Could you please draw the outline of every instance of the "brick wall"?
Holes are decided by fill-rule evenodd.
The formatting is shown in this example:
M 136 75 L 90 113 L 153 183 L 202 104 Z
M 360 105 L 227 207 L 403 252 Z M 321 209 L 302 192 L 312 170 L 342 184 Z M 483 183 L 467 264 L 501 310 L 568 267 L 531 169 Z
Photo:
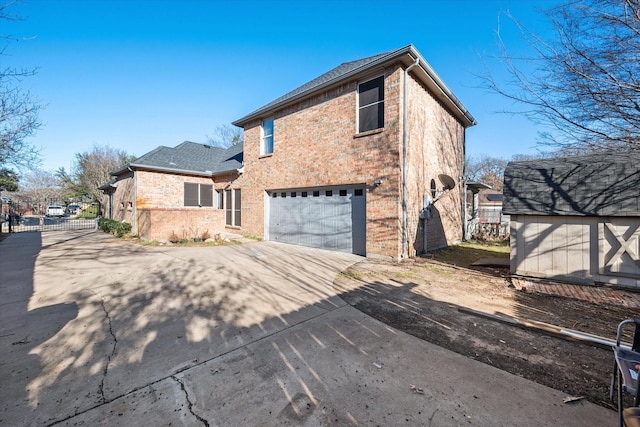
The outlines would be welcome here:
M 136 201 L 138 209 L 175 208 L 184 208 L 184 182 L 192 183 L 213 185 L 215 180 L 211 177 L 205 177 L 181 175 L 152 171 L 144 171 L 136 170 L 137 188 Z M 188 209 L 202 209 L 197 207 L 191 207 Z
M 111 219 L 118 221 L 125 222 L 133 224 L 135 195 L 133 172 L 129 172 L 118 177 L 117 186 L 111 197 L 105 196 L 104 211 L 104 215 L 107 216 L 111 213 Z M 109 201 L 111 201 L 112 205 L 110 210 Z
M 245 125 L 245 145 L 244 150 L 245 174 L 234 184 L 243 188 L 243 226 L 249 234 L 264 236 L 264 220 L 265 190 L 352 184 L 365 184 L 367 189 L 367 254 L 389 256 L 396 259 L 401 256 L 402 242 L 401 178 L 403 69 L 396 65 L 385 70 L 385 126 L 383 131 L 356 135 L 356 99 L 357 81 L 351 81 L 277 112 L 274 116 L 274 154 L 260 157 L 260 120 Z M 422 223 L 419 218 L 425 192 L 430 190 L 430 179 L 435 179 L 439 190 L 443 187 L 437 175 L 446 173 L 456 181 L 456 188 L 445 193 L 434 205 L 433 216 L 428 222 L 427 241 L 430 250 L 462 240 L 462 190 L 458 182 L 463 173 L 465 128 L 421 84 L 411 77 L 409 84 L 409 104 L 407 192 L 408 230 L 407 249 L 410 257 L 424 250 Z M 381 179 L 383 184 L 375 188 L 372 181 Z
M 465 130 L 461 123 L 438 101 L 430 93 L 425 87 L 412 77 L 410 72 L 408 91 L 408 161 L 407 177 L 408 199 L 408 246 L 413 249 L 411 255 L 423 253 L 424 247 L 424 224 L 419 218 L 423 205 L 424 194 L 430 194 L 431 180 L 435 181 L 437 189 L 441 192 L 443 185 L 439 178 L 439 174 L 446 174 L 455 180 L 456 186 L 453 190 L 447 191 L 435 202 L 431 211 L 432 215 L 427 221 L 427 249 L 431 250 L 443 247 L 461 241 L 463 236 L 463 187 L 459 179 L 463 176 L 465 144 Z
M 244 175 L 236 182 L 243 190 L 243 227 L 250 234 L 264 237 L 264 220 L 265 190 L 352 184 L 361 184 L 367 187 L 367 255 L 377 254 L 397 258 L 399 254 L 400 206 L 399 145 L 400 141 L 399 108 L 401 70 L 396 66 L 380 72 L 385 74 L 385 127 L 383 131 L 356 136 L 356 97 L 357 81 L 351 81 L 277 112 L 274 117 L 274 153 L 268 156 L 260 156 L 260 120 L 245 125 L 244 144 Z M 372 185 L 375 179 L 384 180 L 380 188 Z
M 140 236 L 150 240 L 180 240 L 212 237 L 225 231 L 224 220 L 224 210 L 206 207 L 198 208 L 183 207 L 184 208 L 143 208 L 137 210 L 137 223 Z
M 217 177 L 203 177 L 137 170 L 135 179 L 132 172 L 119 176 L 116 189 L 112 197 L 112 219 L 128 222 L 135 226 L 134 231 L 140 237 L 152 240 L 191 239 L 208 235 L 212 237 L 226 231 L 224 209 L 217 209 L 216 195 L 214 195 L 214 207 L 184 207 L 184 183 L 212 184 L 216 190 L 221 191 L 229 187 L 236 177 L 235 173 Z M 105 200 L 107 212 L 109 199 L 106 195 Z

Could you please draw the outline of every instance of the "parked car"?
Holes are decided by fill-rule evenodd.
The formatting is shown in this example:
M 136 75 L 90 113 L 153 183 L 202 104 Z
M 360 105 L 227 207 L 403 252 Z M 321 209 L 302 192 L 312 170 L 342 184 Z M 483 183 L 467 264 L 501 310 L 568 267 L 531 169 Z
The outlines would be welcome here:
M 68 215 L 76 215 L 80 212 L 81 208 L 81 206 L 76 204 L 71 204 L 66 207 L 66 211 Z
M 3 196 L 1 197 L 0 198 L 0 202 L 2 203 L 11 204 L 12 202 L 12 201 L 9 197 Z
M 63 217 L 65 213 L 64 209 L 62 206 L 58 205 L 48 205 L 45 214 L 45 216 L 50 217 Z

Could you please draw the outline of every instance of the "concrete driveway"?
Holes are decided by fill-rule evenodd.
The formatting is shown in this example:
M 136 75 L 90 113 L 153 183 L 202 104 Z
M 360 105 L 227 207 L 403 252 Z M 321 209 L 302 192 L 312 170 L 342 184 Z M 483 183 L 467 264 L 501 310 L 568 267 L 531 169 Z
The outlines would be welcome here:
M 267 242 L 218 247 L 145 247 L 115 239 L 101 232 L 15 233 L 0 243 L 0 425 L 175 425 L 213 426 L 258 425 L 558 425 L 614 425 L 616 418 L 612 411 L 584 402 L 562 404 L 563 394 L 463 357 L 393 329 L 349 307 L 333 291 L 331 285 L 336 274 L 361 258 L 351 255 Z

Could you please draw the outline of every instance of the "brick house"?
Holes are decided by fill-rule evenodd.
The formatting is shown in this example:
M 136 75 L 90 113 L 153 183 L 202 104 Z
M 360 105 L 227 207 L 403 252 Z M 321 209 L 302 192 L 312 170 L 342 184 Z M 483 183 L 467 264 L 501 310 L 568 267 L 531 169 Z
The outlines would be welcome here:
M 198 238 L 225 232 L 226 227 L 239 227 L 241 223 L 240 204 L 241 195 L 239 189 L 231 190 L 230 186 L 242 172 L 242 144 L 225 149 L 186 141 L 174 148 L 161 146 L 111 173 L 114 179 L 100 187 L 104 194 L 104 213 L 107 218 L 131 223 L 135 234 L 149 240 L 177 240 Z
M 239 195 L 234 201 L 242 222 L 226 221 L 226 229 L 271 240 L 348 252 L 369 256 L 380 256 L 400 259 L 461 241 L 463 237 L 463 178 L 465 147 L 465 129 L 476 124 L 474 118 L 448 88 L 412 44 L 403 48 L 343 64 L 232 123 L 244 129 L 243 165 L 233 170 L 220 170 L 218 175 L 200 178 L 212 180 L 215 188 Z M 139 217 L 144 209 L 160 209 L 160 205 L 150 205 L 146 200 L 137 209 Z M 139 218 L 137 230 L 152 230 L 159 221 L 148 226 Z M 220 216 L 216 225 L 208 226 L 213 231 L 225 225 L 224 217 Z M 161 198 L 166 190 L 154 189 L 154 200 Z M 143 185 L 155 185 L 149 176 Z M 178 201 L 170 207 L 166 209 L 180 209 Z M 137 202 L 141 203 L 139 179 Z M 180 191 L 178 184 L 173 184 L 172 191 Z M 210 220 L 217 220 L 213 208 Z M 171 213 L 167 211 L 165 220 L 170 221 Z M 221 207 L 228 208 L 224 198 Z M 127 174 L 124 167 L 118 173 Z
M 640 289 L 640 181 L 640 153 L 609 153 L 565 158 L 515 162 L 509 163 L 505 171 L 503 212 L 511 217 L 511 272 L 518 275 L 548 278 L 586 284 L 603 283 Z
M 348 251 L 369 256 L 382 256 L 399 259 L 462 240 L 463 227 L 462 184 L 444 192 L 441 176 L 453 177 L 455 183 L 463 176 L 466 128 L 475 124 L 475 120 L 424 59 L 412 44 L 393 51 L 343 64 L 236 121 L 234 125 L 244 128 L 244 173 L 236 183 L 243 188 L 243 230 L 268 239 Z M 431 209 L 431 217 L 424 221 L 421 216 L 426 195 L 436 201 Z

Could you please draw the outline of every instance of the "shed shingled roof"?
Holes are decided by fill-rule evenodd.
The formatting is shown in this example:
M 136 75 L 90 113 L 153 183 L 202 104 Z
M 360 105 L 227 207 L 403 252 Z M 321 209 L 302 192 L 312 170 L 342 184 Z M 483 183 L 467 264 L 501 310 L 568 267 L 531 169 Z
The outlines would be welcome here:
M 566 215 L 589 216 L 640 216 L 640 153 L 610 153 L 564 158 L 511 162 L 507 165 L 504 176 L 504 193 L 503 212 L 509 215 Z
M 118 175 L 130 167 L 134 169 L 143 169 L 164 171 L 178 173 L 212 175 L 235 171 L 242 167 L 243 157 L 243 144 L 238 144 L 226 149 L 193 142 L 186 141 L 175 147 L 160 146 L 129 163 L 112 172 L 111 175 Z

